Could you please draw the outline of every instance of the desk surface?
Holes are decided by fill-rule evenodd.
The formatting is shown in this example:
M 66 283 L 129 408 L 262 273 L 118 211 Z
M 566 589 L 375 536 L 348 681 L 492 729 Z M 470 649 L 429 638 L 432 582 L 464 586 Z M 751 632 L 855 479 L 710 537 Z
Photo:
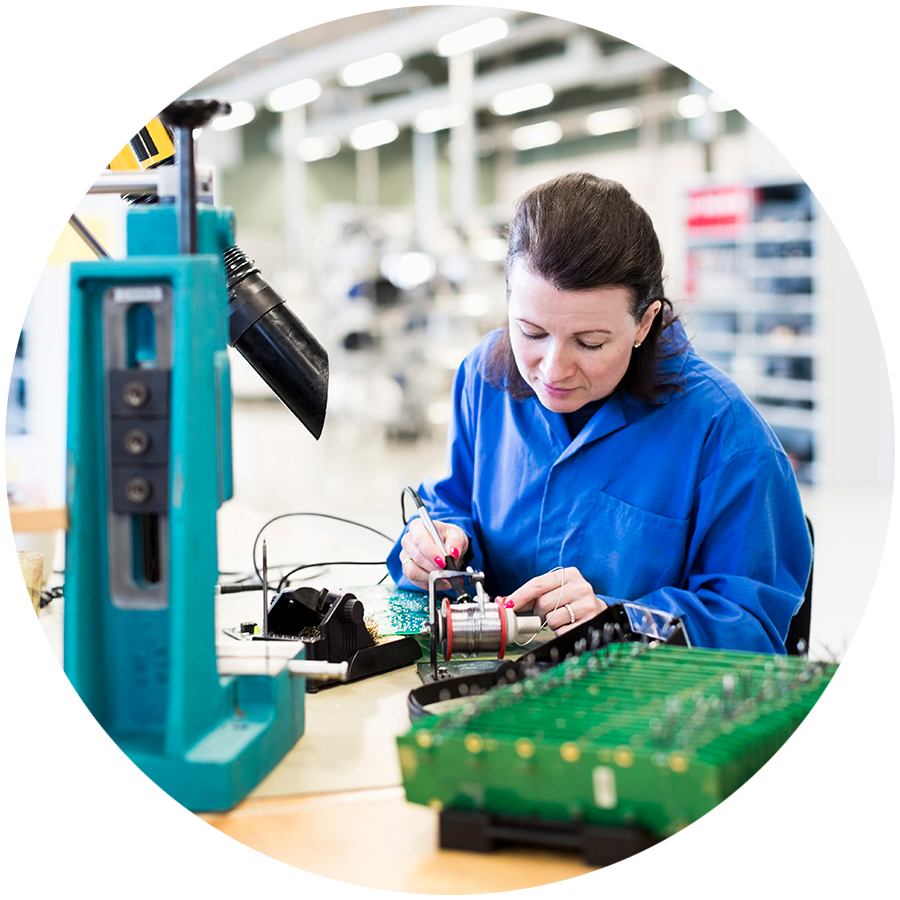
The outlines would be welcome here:
M 438 849 L 436 811 L 406 801 L 401 787 L 394 736 L 407 728 L 405 697 L 418 680 L 413 666 L 381 676 L 307 695 L 305 735 L 272 774 L 237 808 L 225 814 L 162 814 L 23 809 L 6 856 L 6 894 L 568 894 L 873 894 L 894 892 L 894 752 L 871 741 L 851 752 L 844 764 L 744 822 L 726 842 L 681 846 L 648 869 L 637 873 L 587 867 L 576 851 L 511 848 L 484 855 Z M 7 772 L 7 791 L 16 777 Z

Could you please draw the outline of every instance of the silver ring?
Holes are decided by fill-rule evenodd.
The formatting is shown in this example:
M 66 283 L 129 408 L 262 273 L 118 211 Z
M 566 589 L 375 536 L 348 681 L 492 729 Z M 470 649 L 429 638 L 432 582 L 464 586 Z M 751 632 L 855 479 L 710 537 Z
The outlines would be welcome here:
M 569 604 L 564 604 L 564 607 L 568 612 L 570 619 L 570 624 L 574 624 L 576 620 L 575 615 Z

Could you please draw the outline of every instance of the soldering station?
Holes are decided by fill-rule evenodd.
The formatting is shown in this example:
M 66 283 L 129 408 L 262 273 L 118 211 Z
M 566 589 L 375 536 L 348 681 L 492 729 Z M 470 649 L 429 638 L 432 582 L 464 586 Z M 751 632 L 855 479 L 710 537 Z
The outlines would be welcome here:
M 241 583 L 223 580 L 218 563 L 217 512 L 232 496 L 232 399 L 228 347 L 235 348 L 316 441 L 326 425 L 330 354 L 236 242 L 235 213 L 214 203 L 213 174 L 195 162 L 195 145 L 201 130 L 232 110 L 228 99 L 150 98 L 112 25 L 109 6 L 28 6 L 34 40 L 48 46 L 101 153 L 105 171 L 72 177 L 43 175 L 19 140 L 6 143 L 6 159 L 24 172 L 23 192 L 50 202 L 97 259 L 70 264 L 64 656 L 65 701 L 60 728 L 23 743 L 17 760 L 24 806 L 171 812 L 225 812 L 241 805 L 282 762 L 318 739 L 306 706 L 362 683 L 410 671 L 407 727 L 396 735 L 396 759 L 406 801 L 436 810 L 440 848 L 485 853 L 509 847 L 568 848 L 590 866 L 640 871 L 691 844 L 728 842 L 745 820 L 840 765 L 853 749 L 884 730 L 884 694 L 879 670 L 809 656 L 809 618 L 799 657 L 694 648 L 683 620 L 635 602 L 617 602 L 558 637 L 536 612 L 518 612 L 487 592 L 485 574 L 447 551 L 427 504 L 411 485 L 400 490 L 402 526 L 418 515 L 445 561 L 421 592 L 400 589 L 385 577 L 374 586 L 308 583 L 297 566 L 279 580 L 270 578 L 267 540 L 253 546 L 254 575 Z M 114 259 L 64 198 L 101 193 L 119 195 L 126 206 L 127 255 Z M 226 594 L 252 591 L 255 611 L 222 627 L 215 606 Z

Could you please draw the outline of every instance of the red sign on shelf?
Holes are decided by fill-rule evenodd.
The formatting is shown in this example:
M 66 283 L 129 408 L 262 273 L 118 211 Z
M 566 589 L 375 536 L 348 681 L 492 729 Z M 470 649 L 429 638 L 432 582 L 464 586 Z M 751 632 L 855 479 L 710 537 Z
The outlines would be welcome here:
M 717 186 L 697 189 L 688 193 L 687 204 L 687 225 L 690 232 L 737 233 L 751 218 L 753 199 L 752 189 L 741 186 Z

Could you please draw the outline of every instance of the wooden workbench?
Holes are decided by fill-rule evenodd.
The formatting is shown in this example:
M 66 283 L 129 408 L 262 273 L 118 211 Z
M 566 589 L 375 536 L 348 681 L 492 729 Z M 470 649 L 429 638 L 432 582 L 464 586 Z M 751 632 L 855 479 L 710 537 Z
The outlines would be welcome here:
M 275 771 L 238 808 L 223 814 L 98 813 L 30 808 L 21 809 L 12 842 L 6 853 L 6 894 L 877 894 L 894 892 L 894 752 L 871 741 L 851 752 L 844 764 L 743 823 L 726 842 L 682 846 L 641 873 L 587 867 L 575 851 L 515 847 L 484 855 L 438 849 L 436 811 L 405 802 L 393 736 L 407 729 L 405 694 L 419 682 L 413 666 L 392 673 L 306 695 L 306 733 Z M 7 790 L 15 790 L 15 769 L 7 771 Z
M 9 508 L 12 528 L 14 533 L 30 532 L 46 532 L 66 529 L 68 521 L 67 509 L 63 506 L 52 507 L 11 504 Z

